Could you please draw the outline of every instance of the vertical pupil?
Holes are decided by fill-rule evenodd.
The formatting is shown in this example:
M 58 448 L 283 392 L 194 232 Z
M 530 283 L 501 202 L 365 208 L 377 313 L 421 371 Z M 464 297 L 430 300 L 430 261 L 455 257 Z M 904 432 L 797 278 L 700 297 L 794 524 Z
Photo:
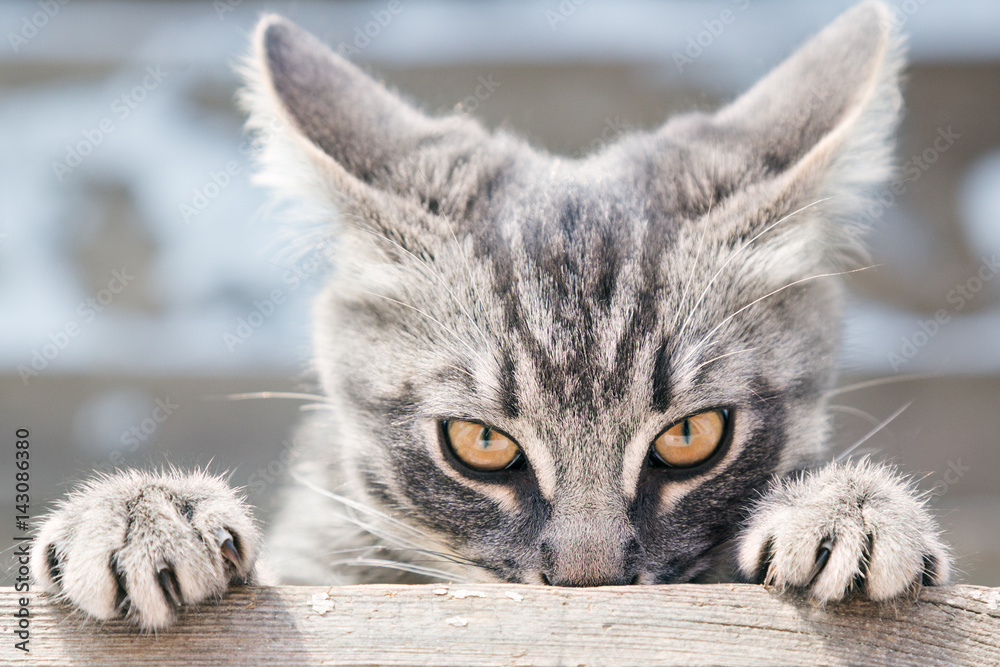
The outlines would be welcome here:
M 684 439 L 685 444 L 690 444 L 690 438 L 691 434 L 690 421 L 689 419 L 685 419 L 683 423 L 682 430 L 682 435 Z
M 480 441 L 482 450 L 488 450 L 490 447 L 490 442 L 492 434 L 492 429 L 489 427 L 484 427 L 481 432 L 481 437 Z

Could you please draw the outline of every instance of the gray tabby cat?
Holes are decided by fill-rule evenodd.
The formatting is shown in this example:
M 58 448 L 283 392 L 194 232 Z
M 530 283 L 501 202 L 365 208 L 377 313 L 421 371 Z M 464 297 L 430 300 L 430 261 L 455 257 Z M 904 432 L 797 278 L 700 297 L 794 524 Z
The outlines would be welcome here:
M 868 2 L 846 13 L 736 101 L 713 114 L 680 115 L 653 132 L 633 134 L 581 160 L 554 157 L 465 117 L 424 116 L 297 27 L 277 17 L 265 17 L 256 32 L 246 94 L 250 128 L 269 137 L 261 159 L 261 181 L 326 219 L 336 239 L 333 277 L 316 304 L 315 350 L 327 410 L 303 428 L 296 477 L 271 535 L 269 557 L 281 582 L 342 583 L 344 554 L 361 556 L 351 581 L 423 581 L 422 575 L 568 586 L 743 580 L 803 589 L 820 602 L 839 600 L 855 589 L 877 601 L 948 579 L 950 558 L 918 493 L 889 468 L 866 461 L 822 465 L 828 428 L 826 398 L 834 385 L 840 323 L 838 275 L 858 252 L 856 214 L 868 192 L 891 173 L 891 140 L 900 111 L 901 44 L 882 5 Z M 99 620 L 123 614 L 143 628 L 162 628 L 176 619 L 177 607 L 220 595 L 234 582 L 270 580 L 257 560 L 263 544 L 247 506 L 224 481 L 204 473 L 129 471 L 87 483 L 61 503 L 39 528 L 32 566 L 39 585 Z

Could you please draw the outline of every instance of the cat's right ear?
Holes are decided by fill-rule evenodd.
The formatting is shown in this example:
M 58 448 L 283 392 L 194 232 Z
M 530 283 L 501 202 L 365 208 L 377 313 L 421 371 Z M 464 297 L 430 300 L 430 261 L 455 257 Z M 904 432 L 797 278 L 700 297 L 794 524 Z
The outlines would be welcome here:
M 714 215 L 712 224 L 724 235 L 752 237 L 786 215 L 790 222 L 761 240 L 774 252 L 785 251 L 784 259 L 766 263 L 802 271 L 813 270 L 818 263 L 839 265 L 855 259 L 861 252 L 859 239 L 864 230 L 862 210 L 893 172 L 894 133 L 901 113 L 900 72 L 904 63 L 904 44 L 885 5 L 869 0 L 847 11 L 792 54 L 743 95 L 710 116 L 693 115 L 668 122 L 657 134 L 662 152 L 673 161 L 665 164 L 683 163 L 682 178 L 662 179 L 696 203 L 682 210 L 691 217 Z M 684 145 L 686 153 L 670 148 Z
M 242 71 L 246 83 L 241 100 L 249 113 L 248 129 L 261 139 L 257 182 L 276 190 L 282 198 L 332 208 L 349 215 L 351 221 L 395 237 L 432 230 L 441 223 L 434 218 L 461 215 L 474 195 L 480 174 L 470 173 L 482 163 L 470 157 L 482 150 L 489 136 L 475 121 L 461 115 L 433 118 L 423 114 L 302 29 L 279 16 L 263 16 L 253 36 L 253 51 Z M 409 225 L 413 230 L 386 229 L 398 225 Z

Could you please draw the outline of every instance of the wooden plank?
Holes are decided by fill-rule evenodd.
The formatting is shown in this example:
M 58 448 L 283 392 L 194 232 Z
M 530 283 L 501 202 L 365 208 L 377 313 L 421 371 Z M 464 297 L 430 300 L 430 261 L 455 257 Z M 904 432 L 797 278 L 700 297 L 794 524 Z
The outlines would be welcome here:
M 923 589 L 917 598 L 881 605 L 858 600 L 823 608 L 795 596 L 781 595 L 753 585 L 691 585 L 612 587 L 579 589 L 493 584 L 487 585 L 242 588 L 233 590 L 221 601 L 185 609 L 176 625 L 156 635 L 142 635 L 119 621 L 102 624 L 89 622 L 46 599 L 32 595 L 29 655 L 14 649 L 18 595 L 10 588 L 0 589 L 0 663 L 40 665 L 332 665 L 357 664 L 510 665 L 914 665 L 1000 665 L 1000 588 L 965 586 Z

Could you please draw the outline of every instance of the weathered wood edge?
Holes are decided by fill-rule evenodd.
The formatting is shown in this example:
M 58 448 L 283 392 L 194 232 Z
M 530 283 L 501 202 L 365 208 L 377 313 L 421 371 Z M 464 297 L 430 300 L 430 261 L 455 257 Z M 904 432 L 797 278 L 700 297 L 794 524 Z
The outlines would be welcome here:
M 753 585 L 679 585 L 575 589 L 493 584 L 465 585 L 242 588 L 231 591 L 222 600 L 184 609 L 176 625 L 155 635 L 143 635 L 119 620 L 101 624 L 87 620 L 42 596 L 30 595 L 30 654 L 16 650 L 19 600 L 25 595 L 0 587 L 0 664 L 59 665 L 322 665 L 345 664 L 522 665 L 710 665 L 1000 665 L 1000 589 L 969 586 L 926 588 L 910 598 L 881 605 L 857 599 L 823 608 L 793 595 L 781 595 Z

